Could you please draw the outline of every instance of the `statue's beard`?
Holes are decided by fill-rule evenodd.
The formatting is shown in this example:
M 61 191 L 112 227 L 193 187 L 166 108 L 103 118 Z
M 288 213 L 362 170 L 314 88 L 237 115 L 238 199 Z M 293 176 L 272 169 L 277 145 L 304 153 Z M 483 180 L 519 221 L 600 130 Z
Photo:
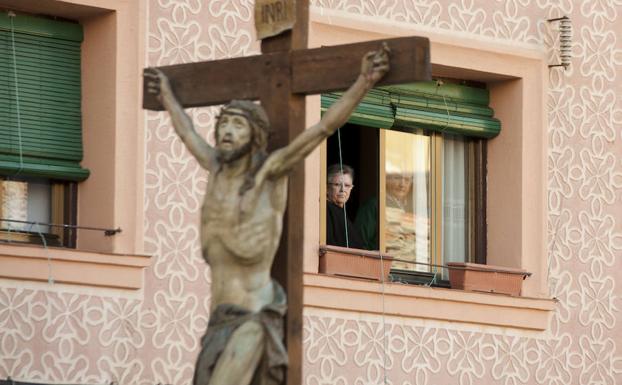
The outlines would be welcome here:
M 241 158 L 246 154 L 250 153 L 252 146 L 251 140 L 240 147 L 236 149 L 228 150 L 224 150 L 218 147 L 217 154 L 217 158 L 219 162 L 224 163 L 228 163 L 233 162 Z

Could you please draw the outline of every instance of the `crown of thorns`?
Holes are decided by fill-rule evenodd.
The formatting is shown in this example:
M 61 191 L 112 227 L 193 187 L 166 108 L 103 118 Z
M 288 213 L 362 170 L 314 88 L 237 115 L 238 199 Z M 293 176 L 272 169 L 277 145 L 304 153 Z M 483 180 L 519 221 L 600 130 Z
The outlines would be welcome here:
M 217 122 L 225 115 L 235 115 L 244 117 L 250 122 L 254 122 L 254 120 L 252 116 L 246 111 L 235 107 L 224 107 L 221 111 L 216 117 Z M 237 110 L 239 111 L 234 111 Z

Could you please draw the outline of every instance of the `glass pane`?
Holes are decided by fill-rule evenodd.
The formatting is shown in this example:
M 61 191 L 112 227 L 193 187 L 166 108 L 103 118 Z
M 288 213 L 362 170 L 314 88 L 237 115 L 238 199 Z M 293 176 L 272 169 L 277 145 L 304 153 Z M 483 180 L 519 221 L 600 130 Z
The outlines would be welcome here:
M 444 135 L 443 140 L 443 168 L 442 219 L 442 239 L 443 263 L 452 262 L 467 262 L 467 244 L 468 217 L 467 213 L 468 201 L 468 180 L 466 155 L 467 144 L 462 136 Z
M 18 221 L 48 223 L 50 222 L 50 203 L 51 189 L 49 180 L 38 178 L 24 178 L 21 180 L 0 180 L 0 218 L 5 220 L 0 222 L 0 227 L 7 230 L 32 232 L 33 233 L 49 233 L 49 226 L 43 225 L 36 225 L 27 223 L 13 222 Z
M 430 211 L 429 206 L 430 154 L 430 137 L 422 135 L 393 131 L 386 131 L 385 148 L 385 165 L 386 185 L 384 229 L 386 252 L 396 258 L 404 261 L 393 261 L 393 268 L 416 271 L 430 271 Z M 407 262 L 418 262 L 416 264 Z
M 28 183 L 24 181 L 4 180 L 0 180 L 0 218 L 4 220 L 0 224 L 1 228 L 9 230 L 18 231 L 26 230 L 29 226 L 25 223 L 15 222 L 12 221 L 28 221 Z
M 28 181 L 28 221 L 42 223 L 51 223 L 50 212 L 51 186 L 49 180 L 45 179 L 36 179 L 34 178 Z M 33 225 L 31 231 L 35 232 L 48 233 L 50 232 L 49 226 L 43 225 Z

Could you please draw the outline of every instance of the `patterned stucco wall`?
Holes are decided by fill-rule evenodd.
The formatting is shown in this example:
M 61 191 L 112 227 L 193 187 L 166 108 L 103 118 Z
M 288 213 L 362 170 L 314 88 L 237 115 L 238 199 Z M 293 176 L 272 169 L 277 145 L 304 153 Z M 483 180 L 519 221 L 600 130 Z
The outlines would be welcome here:
M 622 51 L 618 39 L 621 35 L 622 1 L 513 0 L 499 1 L 391 1 L 317 0 L 312 3 L 318 7 L 420 24 L 444 30 L 466 32 L 497 39 L 551 46 L 554 39 L 544 20 L 568 14 L 574 26 L 573 62 L 567 72 L 550 71 L 549 114 L 549 183 L 548 216 L 550 272 L 550 291 L 559 301 L 548 332 L 540 335 L 515 334 L 506 330 L 485 330 L 433 323 L 375 317 L 367 319 L 319 313 L 306 318 L 305 363 L 308 384 L 381 384 L 386 374 L 387 383 L 424 385 L 431 384 L 602 384 L 612 385 L 622 383 L 622 320 L 620 312 L 620 286 L 622 282 L 622 225 L 620 221 L 622 210 L 622 137 L 622 84 Z
M 547 334 L 531 334 L 434 322 L 310 311 L 305 320 L 305 371 L 307 384 L 360 385 L 386 383 L 403 385 L 466 384 L 591 384 L 612 385 L 622 383 L 622 322 L 620 296 L 622 281 L 622 96 L 622 49 L 618 40 L 622 33 L 622 3 L 618 0 L 451 0 L 314 0 L 314 6 L 486 36 L 492 38 L 550 46 L 551 38 L 543 19 L 566 14 L 572 17 L 574 28 L 574 59 L 568 72 L 551 71 L 549 102 L 549 250 L 552 294 L 560 300 Z M 121 384 L 189 384 L 198 347 L 197 340 L 205 328 L 209 297 L 209 274 L 200 257 L 196 227 L 202 194 L 207 176 L 190 157 L 172 131 L 166 114 L 148 113 L 146 132 L 145 250 L 154 256 L 152 266 L 147 272 L 145 292 L 137 294 L 9 282 L 0 283 L 0 377 L 68 383 L 106 383 L 113 380 Z M 159 65 L 245 55 L 259 51 L 252 35 L 252 0 L 150 0 L 149 9 L 148 64 Z M 195 109 L 191 112 L 201 134 L 209 138 L 215 109 Z

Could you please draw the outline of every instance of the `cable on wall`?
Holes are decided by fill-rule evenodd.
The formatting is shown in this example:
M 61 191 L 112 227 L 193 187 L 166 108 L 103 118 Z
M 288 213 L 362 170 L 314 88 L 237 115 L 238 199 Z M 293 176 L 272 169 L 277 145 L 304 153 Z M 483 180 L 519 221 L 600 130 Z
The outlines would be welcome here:
M 342 148 L 340 132 L 340 128 L 338 128 L 337 133 L 338 137 L 339 155 L 339 160 L 341 179 L 340 177 L 341 185 L 341 189 L 345 190 L 344 182 L 343 180 L 344 176 L 343 169 Z M 348 223 L 347 222 L 346 203 L 344 202 L 343 208 L 344 222 L 344 226 L 346 242 L 346 247 L 349 248 Z
M 18 170 L 14 175 L 15 176 L 19 175 L 23 168 L 23 150 L 22 137 L 21 118 L 20 109 L 19 86 L 19 80 L 18 75 L 16 54 L 15 35 L 14 20 L 16 15 L 12 10 L 7 13 L 11 23 L 11 45 L 12 49 L 13 69 L 14 80 L 15 96 L 16 108 L 17 126 L 18 136 L 19 154 L 20 166 Z

